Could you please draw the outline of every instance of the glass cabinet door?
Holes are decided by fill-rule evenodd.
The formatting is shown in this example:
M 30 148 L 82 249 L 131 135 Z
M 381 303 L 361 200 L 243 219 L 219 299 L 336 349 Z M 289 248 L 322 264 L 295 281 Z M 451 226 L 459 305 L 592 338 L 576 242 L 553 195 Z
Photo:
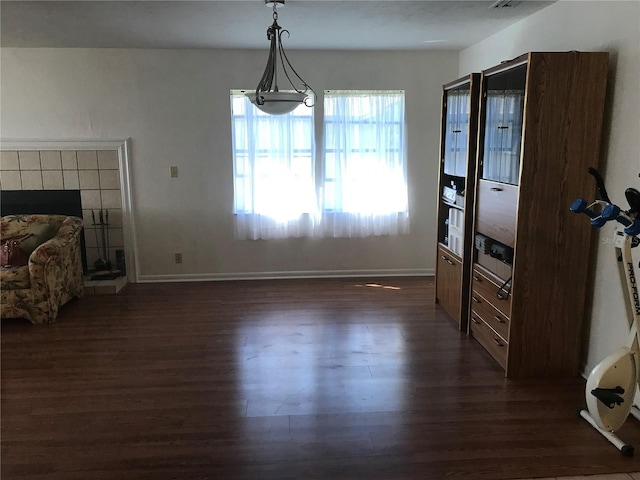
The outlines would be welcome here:
M 470 101 L 470 91 L 467 89 L 451 90 L 447 91 L 446 104 L 446 111 L 444 145 L 444 174 L 462 177 L 466 175 L 467 150 L 469 129 Z
M 526 70 L 526 68 L 495 75 L 487 80 L 485 93 L 484 140 L 482 174 L 481 178 L 510 184 L 518 184 L 519 179 L 522 133 Z

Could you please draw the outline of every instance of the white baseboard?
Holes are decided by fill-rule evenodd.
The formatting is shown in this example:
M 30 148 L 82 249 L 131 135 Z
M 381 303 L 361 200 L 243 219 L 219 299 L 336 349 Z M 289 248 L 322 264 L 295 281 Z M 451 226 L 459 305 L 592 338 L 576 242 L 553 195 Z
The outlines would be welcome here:
M 157 275 L 139 275 L 137 279 L 138 283 L 179 282 L 242 280 L 287 279 L 322 278 L 379 277 L 410 276 L 435 276 L 435 269 L 394 269 L 392 270 L 344 270 L 322 271 L 290 271 L 268 272 L 251 272 L 216 274 L 212 273 L 198 274 L 179 274 Z

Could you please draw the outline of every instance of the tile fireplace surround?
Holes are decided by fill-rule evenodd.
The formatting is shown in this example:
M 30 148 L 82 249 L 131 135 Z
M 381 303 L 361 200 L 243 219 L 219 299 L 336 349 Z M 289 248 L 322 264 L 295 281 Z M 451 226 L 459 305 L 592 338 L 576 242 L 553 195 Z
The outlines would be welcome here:
M 122 152 L 117 149 L 49 149 L 18 148 L 0 151 L 0 190 L 79 190 L 81 199 L 84 224 L 87 261 L 88 267 L 92 269 L 95 261 L 102 256 L 102 239 L 99 227 L 95 227 L 92 212 L 95 211 L 95 221 L 99 223 L 99 209 L 109 212 L 109 258 L 115 267 L 115 250 L 124 250 L 127 258 L 127 274 L 129 281 L 135 281 L 131 271 L 133 265 L 131 248 L 126 240 L 127 205 L 123 205 L 122 177 L 120 158 Z M 125 201 L 129 198 L 126 191 Z

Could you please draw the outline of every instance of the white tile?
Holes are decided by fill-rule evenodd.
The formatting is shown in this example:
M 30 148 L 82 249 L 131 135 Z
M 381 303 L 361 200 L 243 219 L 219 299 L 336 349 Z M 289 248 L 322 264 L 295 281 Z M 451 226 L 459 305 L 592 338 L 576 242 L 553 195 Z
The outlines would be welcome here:
M 39 151 L 21 151 L 18 153 L 20 168 L 22 170 L 41 170 Z
M 99 181 L 98 170 L 97 169 L 93 170 L 79 170 L 79 181 L 81 189 L 100 189 L 100 185 Z
M 120 189 L 119 170 L 99 170 L 100 186 L 101 189 Z
M 77 170 L 78 166 L 76 154 L 76 151 L 62 151 L 62 166 L 64 170 Z
M 85 227 L 85 243 L 87 248 L 97 248 L 99 245 L 99 241 L 96 236 L 96 231 L 99 237 L 100 231 L 95 228 L 89 224 L 90 225 Z
M 122 220 L 122 210 L 120 209 L 111 209 L 110 207 L 109 212 L 109 222 L 112 228 L 122 228 L 123 225 Z
M 0 171 L 0 187 L 4 190 L 22 190 L 22 185 L 20 171 Z
M 0 154 L 0 170 L 19 170 L 18 151 L 2 151 Z
M 97 158 L 97 151 L 77 151 L 78 169 L 82 170 L 91 169 L 98 169 Z
M 97 151 L 99 169 L 103 170 L 103 169 L 107 170 L 108 169 L 115 170 L 119 169 L 119 165 L 118 152 L 115 150 L 111 150 L 107 151 Z
M 123 230 L 120 228 L 109 228 L 109 244 L 110 248 L 124 248 Z
M 83 209 L 100 209 L 101 205 L 100 190 L 81 190 L 81 201 Z
M 79 190 L 79 176 L 77 170 L 63 170 L 64 190 Z
M 92 210 L 90 209 L 83 209 L 82 212 L 83 212 L 83 216 L 84 224 L 85 228 L 92 228 L 94 223 L 98 222 L 97 216 L 94 222 L 93 215 L 95 215 L 95 211 L 94 211 L 92 216 Z
M 62 170 L 61 151 L 40 151 L 40 157 L 42 170 Z
M 102 200 L 102 204 L 103 208 L 115 208 L 119 209 L 122 208 L 121 199 L 121 194 L 120 190 L 101 190 Z
M 52 170 L 50 171 L 42 171 L 43 186 L 45 190 L 63 190 L 64 188 L 63 178 L 62 171 L 56 171 Z
M 103 238 L 101 228 L 88 227 L 90 228 L 85 229 L 85 240 L 87 248 L 99 248 L 101 252 L 104 247 L 103 242 L 109 247 L 108 249 L 111 255 L 112 262 L 115 258 L 115 250 L 118 249 L 123 248 L 123 243 L 120 230 L 120 234 L 110 229 L 107 237 L 107 232 L 105 229 L 104 241 Z
M 22 190 L 43 190 L 43 184 L 42 175 L 41 171 L 21 171 L 22 181 Z

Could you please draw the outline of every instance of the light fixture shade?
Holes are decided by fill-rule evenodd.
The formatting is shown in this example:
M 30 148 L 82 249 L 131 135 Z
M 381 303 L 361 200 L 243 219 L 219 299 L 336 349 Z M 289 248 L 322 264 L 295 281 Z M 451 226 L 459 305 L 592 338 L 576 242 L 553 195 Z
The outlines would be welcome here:
M 257 92 L 262 102 L 258 102 L 255 92 L 247 93 L 246 95 L 256 107 L 267 114 L 278 115 L 289 113 L 296 109 L 307 98 L 308 94 L 304 93 L 285 91 L 280 91 L 276 92 L 270 91 L 265 91 L 263 92 Z

